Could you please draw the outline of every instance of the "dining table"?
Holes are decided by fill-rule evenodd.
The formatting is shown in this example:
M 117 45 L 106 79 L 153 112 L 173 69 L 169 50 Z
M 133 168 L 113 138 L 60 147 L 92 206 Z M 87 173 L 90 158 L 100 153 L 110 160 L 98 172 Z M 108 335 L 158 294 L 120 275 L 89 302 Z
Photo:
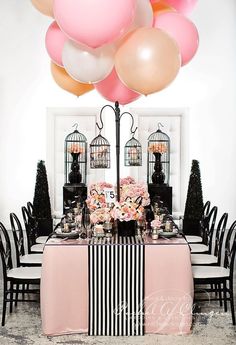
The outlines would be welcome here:
M 142 335 L 150 333 L 167 334 L 191 334 L 192 320 L 193 294 L 193 281 L 191 265 L 190 248 L 184 237 L 178 234 L 172 237 L 160 237 L 154 240 L 149 236 L 120 237 L 116 234 L 111 237 L 98 238 L 74 239 L 51 238 L 46 242 L 43 253 L 40 299 L 42 326 L 43 334 L 49 336 L 65 334 L 82 333 L 95 336 L 99 335 L 122 336 Z

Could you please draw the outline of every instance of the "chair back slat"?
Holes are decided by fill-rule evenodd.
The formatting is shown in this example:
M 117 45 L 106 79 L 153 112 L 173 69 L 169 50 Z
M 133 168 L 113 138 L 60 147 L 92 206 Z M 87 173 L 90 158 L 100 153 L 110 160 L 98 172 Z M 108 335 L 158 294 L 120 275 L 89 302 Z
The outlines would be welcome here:
M 212 241 L 213 233 L 215 228 L 215 224 L 218 210 L 219 209 L 215 206 L 214 206 L 206 217 L 204 227 L 203 239 L 203 243 L 208 246 L 209 246 L 209 252 L 211 252 L 212 245 Z
M 210 210 L 211 203 L 212 202 L 208 201 L 204 204 L 203 209 L 203 217 L 205 217 L 209 214 Z
M 7 231 L 4 225 L 0 222 L 0 250 L 4 277 L 6 277 L 7 273 L 7 271 L 13 267 L 12 263 L 11 248 L 10 239 Z M 3 240 L 4 238 L 5 245 L 3 244 Z
M 24 222 L 27 238 L 28 253 L 32 252 L 31 251 L 30 249 L 32 245 L 33 245 L 36 243 L 37 231 L 37 223 L 36 218 L 30 215 L 26 207 L 24 206 L 20 209 L 22 209 L 22 214 Z
M 236 247 L 236 221 L 234 221 L 228 231 L 225 242 L 225 249 L 224 266 L 225 268 L 229 268 L 231 273 L 232 274 L 233 274 L 233 270 L 234 262 Z
M 34 217 L 35 215 L 35 210 L 33 205 L 30 201 L 28 202 L 27 203 L 27 209 L 29 213 L 29 215 Z
M 19 219 L 15 213 L 10 213 L 10 220 L 13 236 L 16 252 L 16 256 L 17 266 L 20 266 L 20 257 L 24 255 L 25 255 L 24 240 L 23 231 L 22 226 Z
M 224 237 L 225 232 L 227 224 L 228 218 L 228 213 L 224 213 L 221 217 L 218 223 L 216 231 L 215 240 L 214 257 L 215 255 L 218 259 L 218 264 L 220 264 L 221 260 L 222 248 Z

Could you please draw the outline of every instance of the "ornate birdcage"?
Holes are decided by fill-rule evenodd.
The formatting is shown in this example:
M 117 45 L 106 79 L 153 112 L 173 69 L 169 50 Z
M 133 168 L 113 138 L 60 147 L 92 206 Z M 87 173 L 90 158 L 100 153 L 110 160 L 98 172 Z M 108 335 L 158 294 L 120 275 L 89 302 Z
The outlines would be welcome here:
M 141 166 L 142 164 L 142 149 L 141 145 L 139 141 L 133 137 L 125 144 L 124 151 L 124 165 L 127 166 Z
M 99 132 L 99 135 L 93 139 L 90 145 L 90 168 L 95 169 L 99 169 L 110 168 L 110 145 L 106 138 L 104 138 Z
M 148 138 L 148 144 L 147 167 L 147 182 L 148 184 L 152 183 L 156 185 L 169 185 L 170 165 L 170 139 L 168 135 L 161 131 L 160 126 L 164 127 L 159 122 L 157 131 L 151 134 Z
M 86 184 L 87 176 L 87 140 L 85 136 L 77 130 L 79 124 L 75 124 L 76 129 L 73 132 L 66 136 L 65 141 L 65 184 Z

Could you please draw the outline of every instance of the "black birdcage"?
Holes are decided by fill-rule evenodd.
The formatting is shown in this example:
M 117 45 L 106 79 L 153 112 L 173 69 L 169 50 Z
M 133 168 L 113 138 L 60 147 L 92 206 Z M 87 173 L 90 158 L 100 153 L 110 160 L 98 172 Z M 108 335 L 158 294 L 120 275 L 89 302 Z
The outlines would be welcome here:
M 142 164 L 142 149 L 141 145 L 139 141 L 133 137 L 125 144 L 124 151 L 124 165 L 127 166 L 141 166 Z
M 86 184 L 87 176 L 87 140 L 85 136 L 77 130 L 78 124 L 73 125 L 76 127 L 75 131 L 69 134 L 65 139 L 65 183 L 74 184 Z
M 148 146 L 147 169 L 147 182 L 148 184 L 152 183 L 158 185 L 169 185 L 170 165 L 170 140 L 169 136 L 161 131 L 160 126 L 163 126 L 159 122 L 157 131 L 151 134 L 148 138 Z
M 90 145 L 90 168 L 94 169 L 105 168 L 110 168 L 110 145 L 106 138 L 104 138 L 99 132 L 99 135 L 93 139 Z

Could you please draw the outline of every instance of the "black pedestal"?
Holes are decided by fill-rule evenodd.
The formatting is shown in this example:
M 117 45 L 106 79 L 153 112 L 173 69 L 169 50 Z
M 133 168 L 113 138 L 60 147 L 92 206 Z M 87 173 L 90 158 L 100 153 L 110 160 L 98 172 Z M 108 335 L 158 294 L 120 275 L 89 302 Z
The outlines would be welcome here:
M 150 195 L 151 203 L 155 202 L 158 198 L 158 196 L 163 203 L 163 206 L 167 208 L 170 214 L 172 214 L 172 187 L 166 185 L 148 184 L 148 191 Z
M 65 212 L 65 207 L 68 207 L 72 201 L 74 201 L 76 196 L 79 196 L 78 201 L 82 203 L 87 199 L 87 187 L 85 184 L 81 183 L 79 184 L 65 184 L 63 187 L 63 212 Z

